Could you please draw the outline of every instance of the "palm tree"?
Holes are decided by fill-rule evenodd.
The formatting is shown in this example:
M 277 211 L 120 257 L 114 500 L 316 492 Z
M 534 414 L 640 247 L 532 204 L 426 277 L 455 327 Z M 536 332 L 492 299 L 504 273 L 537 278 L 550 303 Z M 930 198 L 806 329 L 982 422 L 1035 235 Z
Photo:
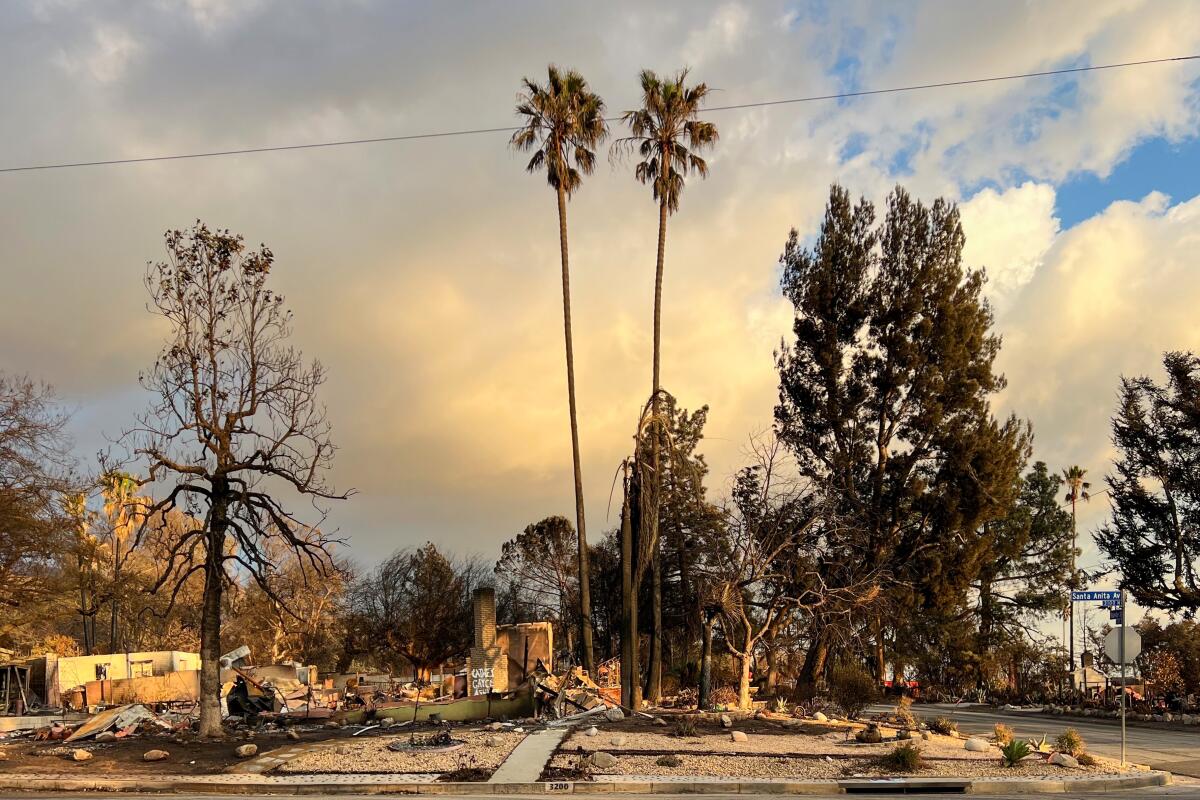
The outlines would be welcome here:
M 629 127 L 631 135 L 618 141 L 613 151 L 616 156 L 636 152 L 639 160 L 635 168 L 635 178 L 642 183 L 651 185 L 654 199 L 660 204 L 653 314 L 652 399 L 651 419 L 655 421 L 653 427 L 663 427 L 659 417 L 662 290 L 667 222 L 669 215 L 677 211 L 688 172 L 707 177 L 708 163 L 697 153 L 713 146 L 719 138 L 716 126 L 697 117 L 709 90 L 705 83 L 687 86 L 688 69 L 682 69 L 672 77 L 664 78 L 649 70 L 640 72 L 642 103 L 640 108 L 625 112 L 622 119 Z M 659 466 L 659 431 L 651 431 L 652 439 L 650 505 L 638 532 L 652 552 L 652 632 L 647 693 L 652 703 L 661 697 L 661 568 L 657 540 L 660 473 Z
M 1089 489 L 1091 484 L 1084 480 L 1087 470 L 1076 464 L 1063 471 L 1063 479 L 1068 489 L 1065 499 L 1071 503 L 1072 523 L 1071 580 L 1071 589 L 1079 589 L 1076 568 L 1077 540 L 1076 526 L 1077 516 L 1077 503 L 1081 500 L 1086 501 L 1090 499 Z M 1070 641 L 1069 649 L 1070 669 L 1075 669 L 1074 648 L 1074 602 L 1070 606 L 1070 631 L 1069 635 Z
M 135 479 L 129 474 L 117 471 L 110 471 L 101 476 L 101 489 L 104 500 L 104 510 L 111 528 L 113 561 L 111 599 L 110 653 L 117 653 L 120 643 L 119 612 L 119 603 L 121 588 L 121 570 L 125 557 L 121 550 L 121 542 L 128 534 L 133 521 L 132 506 L 138 485 Z
M 578 541 L 582 660 L 584 668 L 590 673 L 594 672 L 589 570 L 575 391 L 566 208 L 570 195 L 580 187 L 583 175 L 592 174 L 595 162 L 595 150 L 608 134 L 602 98 L 591 91 L 585 79 L 575 70 L 562 71 L 550 64 L 545 86 L 529 78 L 524 79 L 516 111 L 523 121 L 522 127 L 512 136 L 511 145 L 519 151 L 534 151 L 526 169 L 531 173 L 545 169 L 548 185 L 556 191 L 560 243 L 566 364 Z

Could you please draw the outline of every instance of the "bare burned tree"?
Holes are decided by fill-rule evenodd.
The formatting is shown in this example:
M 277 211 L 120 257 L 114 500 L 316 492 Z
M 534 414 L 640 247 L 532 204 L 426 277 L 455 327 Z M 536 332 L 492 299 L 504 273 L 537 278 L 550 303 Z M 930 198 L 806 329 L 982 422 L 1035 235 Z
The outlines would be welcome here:
M 281 297 L 266 285 L 275 256 L 266 246 L 247 251 L 241 236 L 211 230 L 199 221 L 190 230 L 166 232 L 167 261 L 150 265 L 146 278 L 152 310 L 168 323 L 168 336 L 154 367 L 139 380 L 156 400 L 123 437 L 161 497 L 144 517 L 148 522 L 181 510 L 192 522 L 181 529 L 142 524 L 136 537 L 166 537 L 165 558 L 153 592 L 168 586 L 173 599 L 193 574 L 202 572 L 200 735 L 220 736 L 219 670 L 222 592 L 235 575 L 251 577 L 269 596 L 274 591 L 268 578 L 275 567 L 270 553 L 287 549 L 304 568 L 322 575 L 330 566 L 329 537 L 318 527 L 326 516 L 321 501 L 347 498 L 330 487 L 325 479 L 334 451 L 325 409 L 316 398 L 326 373 L 319 362 L 304 363 L 301 353 L 288 344 L 292 318 Z M 307 496 L 316 512 L 311 523 L 302 522 L 283 506 L 279 494 Z
M 791 456 L 773 433 L 752 436 L 747 450 L 752 462 L 735 475 L 724 526 L 711 535 L 707 543 L 707 614 L 720 622 L 728 650 L 740 661 L 739 708 L 749 709 L 751 668 L 758 648 L 798 615 L 845 615 L 876 602 L 880 594 L 880 575 L 873 573 L 855 576 L 841 575 L 843 560 L 860 561 L 864 553 L 833 552 L 830 535 L 842 524 L 836 512 L 799 472 Z

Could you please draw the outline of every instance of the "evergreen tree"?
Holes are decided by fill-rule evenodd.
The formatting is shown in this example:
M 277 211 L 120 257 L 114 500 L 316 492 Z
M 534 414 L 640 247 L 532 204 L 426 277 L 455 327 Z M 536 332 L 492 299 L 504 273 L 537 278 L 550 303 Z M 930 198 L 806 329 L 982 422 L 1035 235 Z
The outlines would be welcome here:
M 845 523 L 830 528 L 827 551 L 855 566 L 849 579 L 858 582 L 873 574 L 892 605 L 890 619 L 900 618 L 898 605 L 934 608 L 947 597 L 957 602 L 976 565 L 963 556 L 981 557 L 974 543 L 984 522 L 1001 517 L 1027 447 L 1028 430 L 1013 417 L 1000 424 L 990 414 L 989 397 L 1005 385 L 992 366 L 1001 341 L 991 330 L 992 314 L 981 294 L 985 273 L 962 265 L 964 236 L 956 207 L 941 199 L 926 207 L 898 187 L 888 198 L 885 219 L 876 226 L 874 206 L 863 199 L 854 205 L 844 188 L 833 186 L 821 230 L 812 248 L 804 248 L 793 230 L 781 259 L 783 292 L 795 307 L 793 340 L 776 355 L 781 385 L 775 415 L 779 435 L 791 448 L 803 473 L 823 490 Z M 812 682 L 823 668 L 830 641 L 818 616 L 801 682 Z M 876 603 L 863 622 L 873 645 L 874 670 L 882 678 L 885 603 Z
M 1097 544 L 1122 574 L 1122 583 L 1139 605 L 1192 615 L 1200 606 L 1200 585 L 1197 580 L 1197 563 L 1200 553 L 1200 361 L 1193 353 L 1169 352 L 1163 357 L 1168 380 L 1161 386 L 1148 377 L 1122 378 L 1119 407 L 1112 423 L 1113 441 L 1120 454 L 1107 480 L 1113 507 L 1112 517 L 1096 536 Z

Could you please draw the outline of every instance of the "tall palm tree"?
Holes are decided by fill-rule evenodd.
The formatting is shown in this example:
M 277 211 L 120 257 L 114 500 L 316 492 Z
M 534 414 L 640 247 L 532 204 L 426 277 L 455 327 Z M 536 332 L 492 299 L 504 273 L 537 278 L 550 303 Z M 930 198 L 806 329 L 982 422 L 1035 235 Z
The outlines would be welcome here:
M 1077 505 L 1080 500 L 1086 501 L 1090 499 L 1089 491 L 1091 484 L 1085 480 L 1086 470 L 1076 464 L 1067 469 L 1063 470 L 1063 480 L 1068 489 L 1065 500 L 1071 502 L 1072 524 L 1071 581 L 1071 589 L 1078 589 L 1076 565 L 1077 541 Z M 1069 656 L 1071 669 L 1075 669 L 1074 648 L 1074 604 L 1072 601 L 1070 608 Z
M 110 653 L 117 653 L 120 644 L 119 611 L 121 587 L 121 571 L 126 555 L 122 553 L 121 546 L 122 539 L 127 538 L 133 521 L 132 506 L 138 485 L 135 479 L 129 474 L 117 471 L 108 471 L 101 476 L 101 490 L 104 501 L 104 511 L 111 529 L 112 543 L 112 573 L 110 639 Z
M 566 208 L 567 200 L 581 185 L 583 175 L 592 174 L 595 162 L 595 150 L 608 134 L 603 100 L 591 91 L 585 79 L 575 70 L 560 71 L 554 64 L 547 68 L 547 82 L 543 85 L 529 78 L 523 79 L 516 112 L 524 124 L 512 137 L 511 145 L 519 151 L 534 151 L 526 169 L 532 173 L 544 169 L 550 187 L 556 191 L 560 245 L 567 379 L 578 541 L 582 661 L 585 669 L 594 674 L 589 570 L 575 391 Z
M 659 206 L 659 220 L 653 315 L 652 398 L 651 419 L 656 421 L 652 427 L 651 503 L 638 535 L 648 537 L 647 545 L 652 551 L 652 632 L 647 693 L 653 703 L 661 697 L 661 662 L 662 640 L 661 609 L 661 569 L 657 536 L 661 477 L 659 467 L 659 421 L 662 286 L 668 216 L 677 211 L 687 175 L 692 172 L 703 178 L 708 174 L 708 163 L 697 153 L 713 146 L 719 138 L 715 124 L 699 119 L 699 112 L 709 90 L 704 82 L 687 86 L 688 69 L 683 69 L 671 77 L 662 77 L 647 69 L 640 73 L 642 102 L 639 108 L 625 112 L 622 119 L 629 127 L 631 135 L 618 141 L 614 150 L 616 156 L 636 152 L 639 160 L 635 168 L 635 179 L 651 186 L 653 195 Z

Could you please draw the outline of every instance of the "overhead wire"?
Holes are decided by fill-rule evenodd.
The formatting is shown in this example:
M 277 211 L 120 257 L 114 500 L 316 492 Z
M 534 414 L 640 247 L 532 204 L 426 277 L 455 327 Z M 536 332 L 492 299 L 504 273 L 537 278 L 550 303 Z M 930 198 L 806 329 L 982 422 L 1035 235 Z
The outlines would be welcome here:
M 121 165 L 315 149 L 516 132 L 519 126 L 500 126 L 316 142 L 299 144 L 264 146 L 161 155 L 25 165 L 0 168 L 0 173 L 10 173 Z M 1185 61 L 1200 60 L 1200 54 L 1189 55 L 993 76 L 980 78 L 950 80 L 946 81 L 771 100 L 707 107 L 705 112 L 717 112 L 855 98 L 963 86 L 1100 71 Z M 614 117 L 606 121 L 617 122 L 622 118 Z

